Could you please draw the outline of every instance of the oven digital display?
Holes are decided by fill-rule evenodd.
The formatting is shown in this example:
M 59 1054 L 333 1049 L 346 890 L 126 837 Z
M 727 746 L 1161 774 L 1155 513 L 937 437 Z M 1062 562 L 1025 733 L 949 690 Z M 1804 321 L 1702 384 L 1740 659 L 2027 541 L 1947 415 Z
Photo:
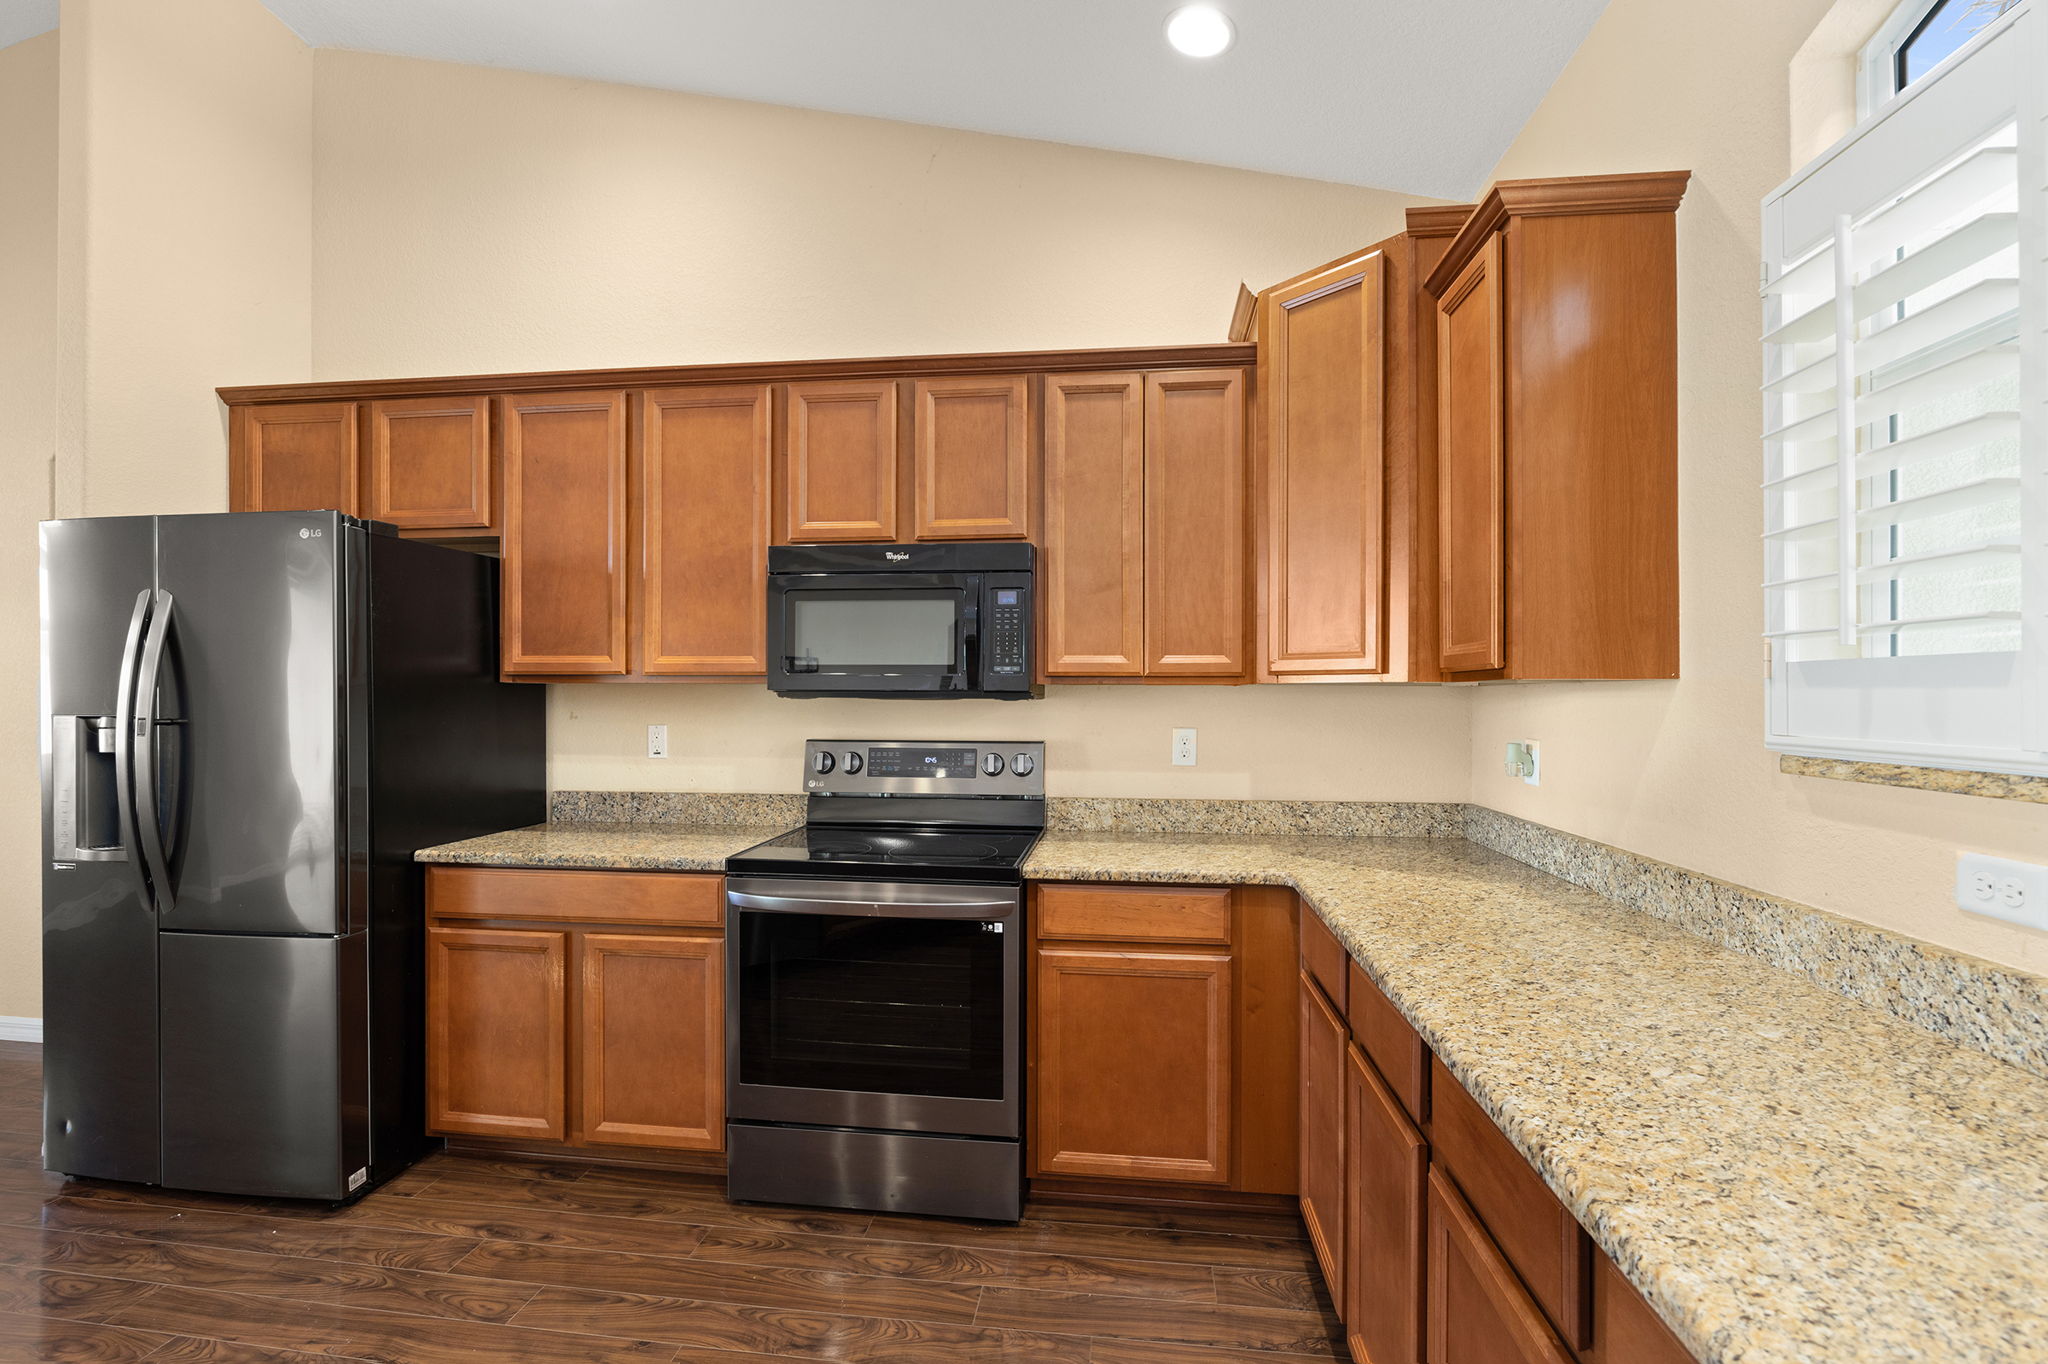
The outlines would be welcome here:
M 944 779 L 966 779 L 974 777 L 977 771 L 978 750 L 974 748 L 944 747 L 876 747 L 868 749 L 867 772 L 872 777 L 900 777 Z

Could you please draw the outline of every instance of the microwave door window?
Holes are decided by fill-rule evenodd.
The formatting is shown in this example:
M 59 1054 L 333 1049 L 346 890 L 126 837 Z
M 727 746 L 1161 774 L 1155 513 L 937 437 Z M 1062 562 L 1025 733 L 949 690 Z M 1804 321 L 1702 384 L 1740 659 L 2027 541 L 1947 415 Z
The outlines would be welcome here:
M 885 590 L 881 591 L 799 591 L 788 593 L 786 669 L 790 674 L 856 675 L 897 674 L 942 676 L 958 670 L 959 593 Z

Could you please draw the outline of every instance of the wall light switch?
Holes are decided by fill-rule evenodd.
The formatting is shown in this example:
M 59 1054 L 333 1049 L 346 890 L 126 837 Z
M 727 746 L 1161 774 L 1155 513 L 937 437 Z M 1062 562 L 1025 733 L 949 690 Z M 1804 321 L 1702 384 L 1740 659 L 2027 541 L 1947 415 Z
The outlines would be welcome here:
M 663 724 L 655 724 L 647 726 L 647 757 L 657 759 L 666 758 L 668 754 L 668 743 L 667 726 Z
M 1957 904 L 1965 910 L 2007 920 L 2035 928 L 2048 929 L 2048 866 L 1967 853 L 1958 855 L 1955 896 Z
M 1197 731 L 1192 728 L 1177 728 L 1172 731 L 1172 741 L 1171 758 L 1172 765 L 1192 766 L 1197 764 Z

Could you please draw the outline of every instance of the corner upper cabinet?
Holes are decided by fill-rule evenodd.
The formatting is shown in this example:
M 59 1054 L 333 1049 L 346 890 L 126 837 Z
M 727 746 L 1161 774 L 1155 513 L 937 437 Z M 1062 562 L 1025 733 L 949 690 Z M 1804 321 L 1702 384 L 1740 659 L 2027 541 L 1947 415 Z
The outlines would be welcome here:
M 1146 376 L 1145 439 L 1145 674 L 1234 681 L 1248 678 L 1247 465 L 1245 450 L 1245 373 L 1240 369 L 1154 373 Z
M 628 670 L 626 396 L 616 391 L 518 395 L 502 399 L 505 520 L 503 587 L 502 669 L 508 675 L 625 674 Z
M 764 604 L 772 466 L 772 403 L 768 384 L 654 390 L 640 395 L 635 521 L 640 533 L 639 673 L 656 676 L 757 677 L 766 672 Z
M 368 404 L 364 459 L 368 491 L 364 515 L 408 530 L 483 537 L 497 532 L 488 396 L 382 399 Z
M 1483 198 L 1425 282 L 1437 305 L 1437 478 L 1441 665 L 1449 680 L 1676 677 L 1677 673 L 1676 399 L 1677 391 L 1675 215 L 1689 172 L 1499 182 Z
M 346 401 L 237 406 L 231 420 L 229 506 L 234 511 L 333 510 L 355 515 L 359 509 L 357 466 L 357 404 Z
M 892 381 L 857 381 L 792 382 L 787 389 L 786 509 L 780 542 L 893 541 L 898 538 L 898 385 Z
M 918 541 L 1024 539 L 1033 535 L 1038 491 L 1036 442 L 1029 379 L 1023 376 L 971 377 L 920 379 L 914 385 L 912 429 L 914 536 Z
M 1387 670 L 1384 603 L 1386 586 L 1384 395 L 1386 253 L 1375 248 L 1311 276 L 1272 289 L 1264 296 L 1259 326 L 1260 390 L 1265 426 L 1259 470 L 1260 527 L 1266 584 L 1262 672 L 1297 676 L 1375 674 Z
M 1135 373 L 1049 376 L 1045 382 L 1045 508 L 1041 568 L 1045 672 L 1049 678 L 1120 676 L 1137 677 L 1145 671 L 1143 638 L 1145 449 L 1143 432 L 1144 376 Z

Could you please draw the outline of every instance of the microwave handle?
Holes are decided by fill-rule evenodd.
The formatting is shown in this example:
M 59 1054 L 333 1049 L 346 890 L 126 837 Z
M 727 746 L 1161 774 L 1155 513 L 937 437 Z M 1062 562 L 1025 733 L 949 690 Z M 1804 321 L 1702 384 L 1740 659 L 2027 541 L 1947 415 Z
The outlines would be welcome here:
M 984 579 L 979 575 L 971 575 L 967 580 L 967 589 L 963 594 L 959 625 L 959 642 L 958 657 L 960 668 L 961 687 L 972 691 L 981 687 L 979 625 Z

